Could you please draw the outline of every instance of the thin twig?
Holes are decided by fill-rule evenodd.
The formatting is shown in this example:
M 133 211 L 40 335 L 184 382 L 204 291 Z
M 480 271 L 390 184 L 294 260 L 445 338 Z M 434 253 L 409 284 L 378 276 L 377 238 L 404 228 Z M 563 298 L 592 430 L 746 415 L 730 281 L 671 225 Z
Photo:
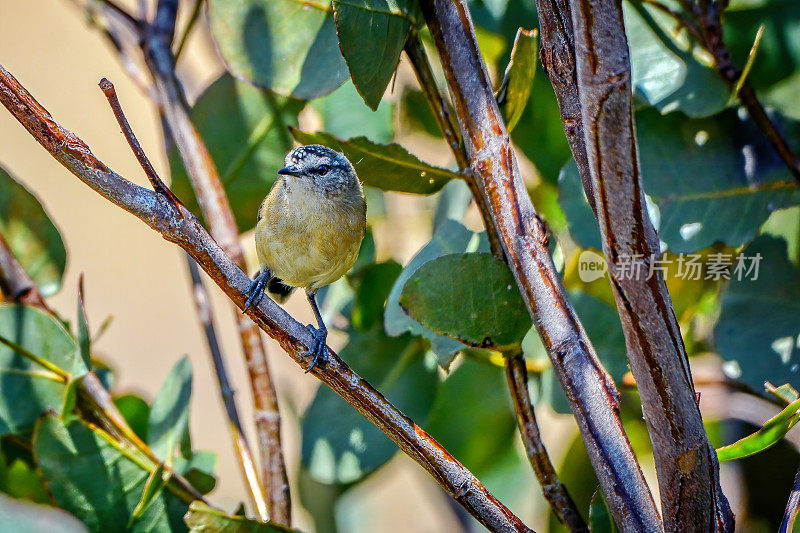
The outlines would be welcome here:
M 148 158 L 137 139 L 122 109 L 113 84 L 106 78 L 102 78 L 99 84 L 100 87 L 106 97 L 127 141 L 137 160 L 143 169 L 155 191 L 173 204 L 175 209 L 179 201 L 172 192 L 163 182 L 157 174 Z
M 619 395 L 614 383 L 601 364 L 574 310 L 567 300 L 563 286 L 548 249 L 549 235 L 544 222 L 533 207 L 518 168 L 509 136 L 494 98 L 492 86 L 480 53 L 466 0 L 426 0 L 421 2 L 424 15 L 439 52 L 472 169 L 478 179 L 495 223 L 510 267 L 531 316 L 568 398 L 605 496 L 617 524 L 626 531 L 661 531 L 663 527 L 653 499 L 623 427 L 619 414 Z
M 175 58 L 176 64 L 184 49 L 189 36 L 196 23 L 199 18 L 204 0 L 196 0 L 191 14 L 175 52 Z
M 167 126 L 178 150 L 212 236 L 241 269 L 246 269 L 244 253 L 240 243 L 237 225 L 216 167 L 203 140 L 192 122 L 183 89 L 175 73 L 175 62 L 171 48 L 174 34 L 177 0 L 160 0 L 157 5 L 153 26 L 146 26 L 142 47 L 146 63 L 154 80 L 158 106 Z M 257 438 L 261 461 L 261 480 L 264 485 L 264 494 L 271 521 L 289 526 L 291 522 L 291 501 L 287 474 L 281 444 L 280 416 L 277 397 L 269 370 L 265 347 L 255 324 L 245 316 L 233 309 L 248 369 L 255 410 Z
M 576 508 L 574 503 L 559 479 L 543 445 L 533 409 L 527 384 L 528 380 L 524 357 L 504 357 L 504 363 L 509 379 L 510 390 L 518 415 L 520 434 L 537 478 L 556 516 L 573 531 L 587 531 L 587 527 Z M 405 51 L 439 126 L 453 153 L 460 171 L 465 173 L 467 182 L 484 221 L 493 254 L 500 260 L 504 261 L 503 252 L 491 214 L 474 175 L 470 170 L 469 160 L 451 117 L 447 106 L 439 90 L 427 55 L 418 34 L 414 32 L 408 38 L 405 45 Z
M 89 148 L 79 137 L 60 126 L 53 118 L 10 73 L 0 66 L 0 102 L 54 158 L 94 191 L 137 217 L 168 240 L 183 248 L 240 309 L 244 307 L 250 280 L 206 231 L 192 214 L 179 205 L 180 214 L 173 211 L 171 205 L 159 201 L 154 193 L 119 176 L 94 156 Z M 429 435 L 395 407 L 353 370 L 328 346 L 329 360 L 325 368 L 315 368 L 311 373 L 354 407 L 388 436 L 407 454 L 419 464 L 454 498 L 485 526 L 494 531 L 531 531 L 513 513 L 496 499 L 473 475 Z M 314 341 L 310 331 L 269 298 L 265 297 L 247 311 L 248 316 L 263 330 L 278 342 L 290 357 L 304 369 L 311 363 L 304 355 Z M 617 490 L 625 490 L 628 485 L 622 484 Z
M 716 453 L 706 434 L 691 376 L 691 370 L 675 312 L 662 273 L 646 270 L 659 252 L 659 241 L 647 209 L 637 157 L 629 51 L 623 21 L 621 4 L 602 0 L 584 0 L 570 3 L 574 31 L 577 85 L 596 211 L 606 259 L 626 342 L 629 362 L 641 396 L 644 416 L 652 443 L 660 490 L 665 531 L 733 531 L 734 518 L 721 487 Z
M 588 533 L 589 529 L 587 525 L 565 487 L 559 479 L 542 442 L 538 425 L 528 389 L 528 379 L 524 356 L 520 351 L 512 354 L 507 355 L 506 374 L 515 408 L 522 438 L 528 457 L 540 483 L 545 497 L 559 521 L 563 524 L 572 532 L 584 532 Z
M 794 526 L 798 513 L 800 510 L 800 468 L 798 468 L 795 478 L 792 490 L 790 493 L 784 515 L 779 529 L 779 533 L 790 533 L 794 530 Z
M 269 515 L 256 468 L 250 450 L 240 419 L 234 396 L 234 391 L 230 384 L 215 330 L 209 296 L 202 282 L 197 264 L 190 256 L 185 255 L 192 282 L 192 292 L 199 319 L 202 325 L 216 374 L 222 400 L 229 421 L 228 426 L 245 480 L 253 502 L 262 508 L 255 509 L 264 521 Z

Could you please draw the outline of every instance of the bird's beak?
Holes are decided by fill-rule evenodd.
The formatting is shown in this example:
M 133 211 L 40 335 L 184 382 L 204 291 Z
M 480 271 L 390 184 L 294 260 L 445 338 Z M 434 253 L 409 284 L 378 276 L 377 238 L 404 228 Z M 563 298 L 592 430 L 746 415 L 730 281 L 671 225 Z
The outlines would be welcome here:
M 291 166 L 287 166 L 287 167 L 280 169 L 277 173 L 280 175 L 284 175 L 297 177 L 301 174 L 299 169 L 297 167 Z

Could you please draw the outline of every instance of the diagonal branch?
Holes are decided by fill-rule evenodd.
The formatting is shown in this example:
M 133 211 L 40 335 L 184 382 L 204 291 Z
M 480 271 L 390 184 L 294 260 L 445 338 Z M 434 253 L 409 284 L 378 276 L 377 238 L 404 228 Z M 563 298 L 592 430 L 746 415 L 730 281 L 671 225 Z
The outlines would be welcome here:
M 800 468 L 799 468 L 796 475 L 793 486 L 788 499 L 784 515 L 779 529 L 779 533 L 790 533 L 794 530 L 794 526 L 798 513 L 800 510 Z
M 583 0 L 570 4 L 574 29 L 578 92 L 583 118 L 584 133 L 596 210 L 611 281 L 623 327 L 631 369 L 640 391 L 644 413 L 652 443 L 658 477 L 666 531 L 733 531 L 733 515 L 719 483 L 719 468 L 715 452 L 706 435 L 691 377 L 688 359 L 670 297 L 660 270 L 650 270 L 650 264 L 659 256 L 659 241 L 648 214 L 638 166 L 634 127 L 629 53 L 620 4 L 601 0 Z
M 453 100 L 472 169 L 478 179 L 500 236 L 509 265 L 567 396 L 607 501 L 618 525 L 627 531 L 661 531 L 663 526 L 619 416 L 618 392 L 608 373 L 604 370 L 574 310 L 565 298 L 565 292 L 547 247 L 549 238 L 546 226 L 533 207 L 522 180 L 510 140 L 494 98 L 491 84 L 480 54 L 470 15 L 464 0 L 427 0 L 422 3 L 423 12 L 438 49 Z
M 509 388 L 515 405 L 520 433 L 529 459 L 546 498 L 556 517 L 572 531 L 587 531 L 587 527 L 565 487 L 559 480 L 541 439 L 540 434 L 528 388 L 528 378 L 524 358 L 521 354 L 515 354 L 505 358 L 504 364 L 509 382 Z M 468 176 L 466 180 L 482 215 L 493 253 L 501 261 L 505 260 L 491 213 L 481 192 L 477 180 L 470 170 L 469 160 L 457 133 L 448 109 L 436 83 L 428 58 L 418 34 L 412 33 L 405 44 L 405 50 L 416 76 L 461 171 Z
M 181 206 L 175 212 L 168 203 L 159 201 L 154 192 L 138 186 L 116 174 L 94 156 L 82 140 L 56 123 L 50 115 L 10 73 L 0 66 L 0 102 L 53 157 L 89 187 L 110 201 L 134 215 L 171 242 L 182 247 L 241 310 L 244 306 L 250 279 L 210 236 L 196 218 Z M 395 407 L 328 348 L 329 362 L 325 369 L 314 369 L 312 373 L 365 416 L 429 473 L 443 488 L 480 522 L 493 531 L 531 531 L 513 513 L 502 504 L 462 465 L 423 430 Z M 271 299 L 263 298 L 259 304 L 251 307 L 246 314 L 263 330 L 278 342 L 290 357 L 301 367 L 308 367 L 309 361 L 303 357 L 313 342 L 310 332 Z

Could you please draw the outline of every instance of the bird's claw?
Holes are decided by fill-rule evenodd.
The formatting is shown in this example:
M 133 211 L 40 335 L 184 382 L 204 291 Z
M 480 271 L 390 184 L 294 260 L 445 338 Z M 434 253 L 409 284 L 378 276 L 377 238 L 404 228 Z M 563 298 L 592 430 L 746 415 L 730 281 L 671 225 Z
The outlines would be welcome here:
M 261 272 L 252 280 L 246 292 L 248 296 L 242 314 L 245 314 L 251 306 L 258 304 L 263 296 L 266 287 L 269 281 L 270 277 L 266 272 Z
M 307 352 L 303 354 L 303 358 L 312 357 L 311 363 L 305 371 L 306 374 L 318 366 L 323 367 L 327 364 L 327 347 L 326 343 L 327 335 L 327 330 L 324 328 L 316 328 L 311 325 L 307 325 L 307 327 L 314 339 L 312 346 Z

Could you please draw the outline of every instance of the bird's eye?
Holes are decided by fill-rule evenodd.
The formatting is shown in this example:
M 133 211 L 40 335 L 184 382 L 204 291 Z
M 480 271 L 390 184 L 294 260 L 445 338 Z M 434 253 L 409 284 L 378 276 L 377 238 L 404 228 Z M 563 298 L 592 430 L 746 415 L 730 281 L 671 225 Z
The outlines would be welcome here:
M 330 166 L 328 165 L 322 164 L 324 165 L 319 165 L 316 169 L 316 173 L 320 175 L 324 175 L 328 173 L 330 170 Z

